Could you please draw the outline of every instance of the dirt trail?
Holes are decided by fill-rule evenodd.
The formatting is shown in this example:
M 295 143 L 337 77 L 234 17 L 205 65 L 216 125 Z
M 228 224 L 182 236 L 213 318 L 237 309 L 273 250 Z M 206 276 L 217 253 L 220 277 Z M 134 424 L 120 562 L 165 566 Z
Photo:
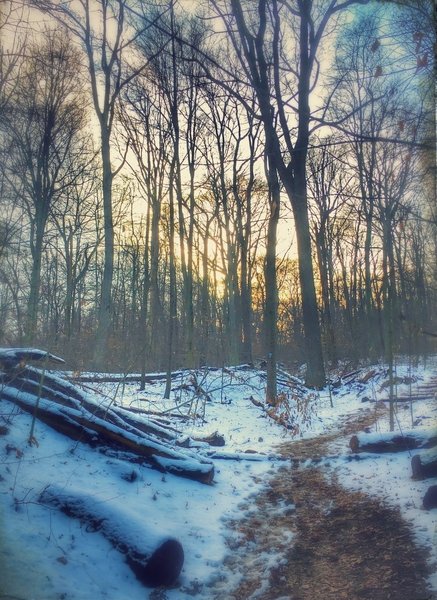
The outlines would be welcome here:
M 298 460 L 325 456 L 328 444 L 336 439 L 363 429 L 381 415 L 385 408 L 379 405 L 376 411 L 363 411 L 357 416 L 345 419 L 339 432 L 314 439 L 287 443 L 281 446 L 281 451 L 292 458 L 292 466 L 285 466 L 268 482 L 262 494 L 257 497 L 251 511 L 245 519 L 229 523 L 237 535 L 228 541 L 230 552 L 225 566 L 233 573 L 244 574 L 237 589 L 229 590 L 224 581 L 213 586 L 213 598 L 271 600 L 427 600 L 433 598 L 426 585 L 427 566 L 426 553 L 414 544 L 412 533 L 397 510 L 363 494 L 345 490 L 336 481 L 334 471 L 327 479 L 326 470 L 316 467 L 302 468 Z M 273 565 L 267 561 L 273 549 L 282 559 L 279 564 Z

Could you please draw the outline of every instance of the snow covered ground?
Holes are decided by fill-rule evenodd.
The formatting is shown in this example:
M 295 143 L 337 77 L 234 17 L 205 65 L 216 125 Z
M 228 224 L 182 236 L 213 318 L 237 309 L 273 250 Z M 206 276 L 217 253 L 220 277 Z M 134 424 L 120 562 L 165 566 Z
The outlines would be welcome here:
M 423 496 L 430 485 L 437 483 L 435 479 L 416 481 L 411 478 L 411 460 L 414 455 L 427 452 L 423 450 L 412 450 L 408 452 L 367 455 L 365 460 L 349 462 L 339 461 L 335 466 L 335 473 L 341 485 L 352 490 L 360 491 L 383 500 L 390 505 L 398 507 L 404 519 L 411 524 L 417 543 L 430 551 L 429 561 L 432 573 L 430 580 L 432 590 L 437 591 L 437 509 L 426 511 L 422 506 Z M 416 430 L 433 430 L 437 433 L 437 403 L 435 397 L 431 396 L 424 400 L 417 400 L 411 406 L 409 402 L 399 403 L 395 417 L 395 431 L 405 435 L 415 426 Z M 431 376 L 437 376 L 436 363 L 433 359 L 426 368 L 422 367 L 413 370 L 413 374 L 418 380 L 412 384 L 412 393 L 417 385 L 428 382 Z M 369 439 L 378 438 L 378 433 L 389 431 L 388 417 L 377 421 L 368 434 Z M 339 439 L 329 447 L 332 452 L 345 451 L 350 438 Z M 399 377 L 410 377 L 411 373 L 405 364 L 396 370 Z M 398 392 L 409 393 L 410 385 L 403 385 Z M 386 398 L 387 390 L 382 393 L 374 387 L 382 398 Z M 364 440 L 367 436 L 361 436 Z
M 187 600 L 195 595 L 203 600 L 214 598 L 208 584 L 221 580 L 227 540 L 235 536 L 226 523 L 253 509 L 253 499 L 265 483 L 284 463 L 276 452 L 280 442 L 310 437 L 335 430 L 338 422 L 345 416 L 372 406 L 375 400 L 387 398 L 384 369 L 378 366 L 368 382 L 344 384 L 331 391 L 303 394 L 298 382 L 285 384 L 284 375 L 283 402 L 274 412 L 289 428 L 285 428 L 267 415 L 263 402 L 265 381 L 259 371 L 234 369 L 197 373 L 197 382 L 210 397 L 208 401 L 194 394 L 190 372 L 181 372 L 179 381 L 174 382 L 171 400 L 163 400 L 164 381 L 147 384 L 145 391 L 139 392 L 137 383 L 86 383 L 86 390 L 104 405 L 113 402 L 157 412 L 188 415 L 190 419 L 170 418 L 182 437 L 195 438 L 218 432 L 226 438 L 224 448 L 210 448 L 199 443 L 198 452 L 216 451 L 214 484 L 208 485 L 155 471 L 146 465 L 134 467 L 136 477 L 129 477 L 133 465 L 68 439 L 38 421 L 35 432 L 38 446 L 28 446 L 31 417 L 3 398 L 0 402 L 0 424 L 9 430 L 0 437 L 0 593 L 26 600 L 132 600 L 162 598 L 170 600 Z M 148 589 L 138 582 L 120 553 L 99 532 L 91 531 L 78 521 L 40 503 L 39 497 L 49 486 L 68 493 L 82 493 L 89 503 L 104 509 L 105 514 L 116 514 L 127 535 L 133 538 L 149 531 L 178 538 L 184 546 L 185 562 L 178 586 L 165 592 Z M 424 511 L 420 502 L 431 481 L 411 481 L 410 454 L 404 452 L 358 461 L 337 461 L 335 470 L 341 484 L 375 495 L 396 506 L 413 525 L 419 543 L 431 548 L 436 535 L 437 509 Z M 403 403 L 397 412 L 397 428 L 436 427 L 437 411 L 433 397 L 413 404 Z M 412 372 L 408 367 L 398 367 L 398 377 L 413 376 L 420 383 L 437 374 L 436 360 Z M 348 439 L 340 439 L 333 444 L 332 453 L 349 454 Z M 376 422 L 374 430 L 388 430 L 388 418 Z M 410 384 L 399 384 L 398 392 L 407 391 Z M 437 590 L 437 577 L 432 583 Z

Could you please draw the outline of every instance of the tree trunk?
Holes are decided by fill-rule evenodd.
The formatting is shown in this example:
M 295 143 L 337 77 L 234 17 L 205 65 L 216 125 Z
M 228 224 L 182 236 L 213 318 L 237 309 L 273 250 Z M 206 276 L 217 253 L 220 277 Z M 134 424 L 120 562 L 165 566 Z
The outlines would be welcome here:
M 35 339 L 37 327 L 38 314 L 41 280 L 41 272 L 43 239 L 46 219 L 41 215 L 37 214 L 35 218 L 35 238 L 33 244 L 31 241 L 32 261 L 32 266 L 29 296 L 27 306 L 26 323 L 25 338 L 27 344 L 32 345 Z
M 175 254 L 175 231 L 174 196 L 174 189 L 172 184 L 174 177 L 175 162 L 174 159 L 170 170 L 169 211 L 169 238 L 169 295 L 169 306 L 168 329 L 167 345 L 166 352 L 167 352 L 166 385 L 164 393 L 164 398 L 169 399 L 171 390 L 171 376 L 173 365 L 174 342 L 177 314 L 177 300 L 176 277 Z
M 319 266 L 320 281 L 323 310 L 322 315 L 327 337 L 328 355 L 331 359 L 333 366 L 337 365 L 337 357 L 335 333 L 332 321 L 331 304 L 331 300 L 332 296 L 330 291 L 328 262 L 329 258 L 329 252 L 326 241 L 326 235 L 324 229 L 320 228 L 315 233 L 317 252 L 317 258 Z
M 104 369 L 111 325 L 112 309 L 112 288 L 114 265 L 114 237 L 113 222 L 112 189 L 113 174 L 111 165 L 110 150 L 110 132 L 106 126 L 102 124 L 101 129 L 102 184 L 104 219 L 104 265 L 100 299 L 98 327 L 96 334 L 94 358 L 95 367 L 99 369 Z
M 146 366 L 148 343 L 148 332 L 149 334 L 147 323 L 149 312 L 150 277 L 150 233 L 151 211 L 151 204 L 149 200 L 147 207 L 145 244 L 143 258 L 143 275 L 140 316 L 141 320 L 140 328 L 141 332 L 140 349 L 140 362 L 141 368 L 140 391 L 145 389 Z
M 274 406 L 277 398 L 277 343 L 278 297 L 276 263 L 277 228 L 280 212 L 280 188 L 274 160 L 273 158 L 267 167 L 270 192 L 269 202 L 270 208 L 267 237 L 265 267 L 265 284 L 266 292 L 264 318 L 267 372 L 266 398 L 266 402 Z
M 299 274 L 302 297 L 303 322 L 305 334 L 305 350 L 307 366 L 306 384 L 311 387 L 323 387 L 326 380 L 323 359 L 320 329 L 313 270 L 311 239 L 309 227 L 306 188 L 305 165 L 295 165 L 295 178 L 293 187 L 292 200 L 293 213 L 296 224 L 296 232 L 299 261 Z

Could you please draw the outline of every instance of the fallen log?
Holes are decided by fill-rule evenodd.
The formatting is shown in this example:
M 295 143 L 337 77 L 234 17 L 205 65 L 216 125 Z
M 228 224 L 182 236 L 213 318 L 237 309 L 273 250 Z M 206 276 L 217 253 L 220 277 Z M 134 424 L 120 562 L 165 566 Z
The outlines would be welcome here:
M 168 417 L 172 419 L 178 419 L 182 421 L 191 421 L 194 417 L 201 418 L 197 415 L 186 415 L 179 413 L 173 412 L 174 406 L 169 410 L 164 410 L 160 411 L 156 410 L 149 410 L 130 406 L 128 407 L 124 407 L 124 410 L 138 414 L 147 415 L 154 417 L 155 422 L 159 423 L 164 426 L 171 423 L 167 418 Z M 144 402 L 148 402 L 147 398 L 140 398 L 136 401 Z M 184 406 L 189 404 L 185 402 L 183 405 L 179 405 L 179 407 Z
M 65 364 L 65 361 L 61 358 L 50 353 L 49 352 L 34 348 L 0 348 L 0 364 L 2 369 L 8 372 L 10 372 L 21 369 L 29 361 L 54 362 L 60 364 Z
M 437 445 L 437 432 L 426 429 L 420 430 L 412 430 L 406 431 L 401 434 L 392 432 L 386 433 L 360 434 L 352 436 L 349 443 L 352 452 L 356 453 L 360 452 L 379 453 L 401 452 L 415 449 L 426 448 L 431 448 Z
M 212 446 L 217 447 L 222 447 L 226 444 L 224 436 L 220 434 L 217 431 L 209 435 L 198 437 L 191 437 L 187 436 L 183 437 L 177 441 L 177 445 L 181 447 L 191 448 L 200 447 L 198 446 L 208 447 Z
M 53 486 L 49 486 L 40 494 L 39 503 L 56 508 L 68 516 L 79 519 L 88 532 L 100 532 L 120 552 L 125 555 L 126 561 L 136 576 L 144 585 L 152 587 L 173 585 L 179 576 L 184 562 L 184 553 L 182 545 L 179 541 L 171 537 L 163 536 L 152 531 L 150 527 L 145 528 L 139 520 L 132 522 L 132 518 L 125 516 L 121 510 L 104 499 L 85 495 L 81 492 L 66 492 Z
M 72 374 L 70 373 L 66 375 L 68 380 L 73 382 L 96 383 L 139 383 L 143 380 L 141 374 L 119 374 L 101 373 L 93 374 L 89 373 L 79 374 Z M 152 384 L 160 381 L 164 381 L 167 377 L 166 373 L 153 373 L 151 374 L 147 374 L 144 378 L 144 382 Z M 185 372 L 183 371 L 175 371 L 170 374 L 172 379 L 182 376 Z
M 437 485 L 433 485 L 428 488 L 428 489 L 423 498 L 423 506 L 425 510 L 430 510 L 434 508 L 437 508 Z
M 11 401 L 61 433 L 73 439 L 95 446 L 102 445 L 133 454 L 139 462 L 144 462 L 161 471 L 175 474 L 209 484 L 213 481 L 214 469 L 212 462 L 197 455 L 190 451 L 176 448 L 177 432 L 168 431 L 160 425 L 107 403 L 98 403 L 70 383 L 51 373 L 40 373 L 30 367 L 25 367 L 19 374 L 11 378 L 6 375 L 2 376 L 1 397 Z
M 140 374 L 127 374 L 105 373 L 71 373 L 71 372 L 65 375 L 69 380 L 74 382 L 95 383 L 139 383 L 143 382 L 152 384 L 161 381 L 165 381 L 167 377 L 167 373 L 150 373 L 143 376 Z M 193 372 L 189 370 L 179 370 L 171 372 L 171 379 L 176 379 L 190 375 Z M 207 367 L 200 370 L 203 372 L 214 372 L 220 370 L 215 367 Z
M 208 457 L 216 459 L 225 460 L 244 461 L 255 462 L 284 461 L 289 459 L 279 454 L 261 454 L 256 452 L 252 450 L 248 450 L 241 452 L 227 452 L 211 450 L 206 453 Z
M 433 477 L 437 477 L 437 448 L 432 448 L 428 450 L 414 456 L 413 456 L 411 461 L 412 475 L 413 479 L 420 480 Z

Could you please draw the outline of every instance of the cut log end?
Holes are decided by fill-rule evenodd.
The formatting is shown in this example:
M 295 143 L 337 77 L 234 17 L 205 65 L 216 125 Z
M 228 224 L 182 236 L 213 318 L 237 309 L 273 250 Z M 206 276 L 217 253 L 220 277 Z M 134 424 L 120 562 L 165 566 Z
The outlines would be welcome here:
M 423 501 L 423 506 L 425 510 L 430 510 L 436 508 L 437 508 L 437 485 L 433 485 L 428 488 L 428 489 L 424 496 Z
M 139 581 L 147 587 L 170 586 L 176 582 L 181 572 L 184 562 L 184 551 L 181 543 L 173 538 L 162 538 L 158 546 L 145 527 L 143 539 L 140 544 L 130 539 L 129 529 L 122 526 L 124 518 L 123 512 L 116 508 L 101 503 L 93 504 L 90 497 L 82 497 L 63 493 L 50 487 L 40 493 L 39 502 L 44 505 L 56 508 L 69 517 L 79 519 L 87 533 L 99 532 L 121 553 L 125 556 L 125 560 Z
M 355 435 L 353 435 L 350 440 L 349 445 L 353 453 L 357 453 L 359 450 L 359 441 L 357 436 Z
M 414 455 L 411 460 L 412 475 L 413 479 L 418 480 L 422 479 L 423 477 L 423 472 L 421 460 L 419 455 Z
M 134 556 L 128 555 L 126 559 L 130 567 L 138 579 L 145 585 L 151 587 L 165 586 L 167 587 L 173 585 L 177 580 L 181 572 L 184 562 L 184 553 L 183 548 L 180 542 L 174 539 L 168 539 L 161 544 L 153 553 L 146 562 L 140 560 Z
M 437 477 L 437 455 L 434 453 L 430 460 L 426 460 L 426 458 L 423 454 L 422 456 L 418 454 L 413 456 L 411 460 L 412 478 L 415 480 L 421 480 L 429 478 Z

